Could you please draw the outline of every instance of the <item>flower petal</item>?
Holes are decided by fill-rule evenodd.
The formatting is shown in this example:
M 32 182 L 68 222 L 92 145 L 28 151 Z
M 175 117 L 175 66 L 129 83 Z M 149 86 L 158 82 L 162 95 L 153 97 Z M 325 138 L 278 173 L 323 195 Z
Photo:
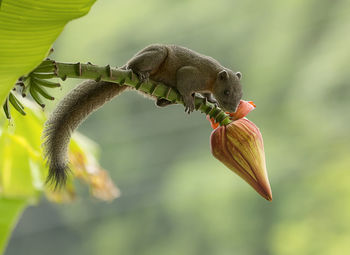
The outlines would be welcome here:
M 251 101 L 240 100 L 240 102 L 237 108 L 236 112 L 232 113 L 228 113 L 232 118 L 233 120 L 237 120 L 242 118 L 246 116 L 248 113 L 256 108 L 256 105 Z
M 272 194 L 267 174 L 262 136 L 259 130 L 254 123 L 245 118 L 231 122 L 228 126 L 222 126 L 214 130 L 211 135 L 211 150 L 213 155 L 252 186 L 256 191 L 266 199 L 270 201 L 272 200 Z
M 216 120 L 214 118 L 210 118 L 210 117 L 208 114 L 206 117 L 207 119 L 210 123 L 212 128 L 215 129 L 218 127 L 219 127 L 219 123 L 214 121 Z
M 240 100 L 240 102 L 237 108 L 236 112 L 232 113 L 228 112 L 227 113 L 231 118 L 233 120 L 237 120 L 246 116 L 248 113 L 256 108 L 256 105 L 251 101 Z M 210 117 L 208 114 L 206 117 L 207 119 L 210 123 L 212 128 L 215 129 L 219 127 L 219 123 L 215 122 L 215 119 Z

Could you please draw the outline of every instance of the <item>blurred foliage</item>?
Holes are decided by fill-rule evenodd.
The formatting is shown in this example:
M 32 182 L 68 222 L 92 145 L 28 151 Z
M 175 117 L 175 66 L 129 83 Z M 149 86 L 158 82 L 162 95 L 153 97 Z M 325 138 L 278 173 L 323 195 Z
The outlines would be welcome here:
M 171 106 L 166 109 L 156 109 L 152 101 L 144 99 L 134 92 L 126 93 L 90 117 L 81 127 L 81 131 L 98 142 L 102 149 L 102 165 L 107 168 L 120 187 L 123 196 L 111 204 L 97 202 L 87 196 L 70 205 L 54 205 L 44 201 L 40 206 L 27 209 L 15 231 L 5 254 L 126 254 L 241 254 L 245 255 L 276 254 L 280 255 L 299 254 L 348 254 L 350 250 L 350 198 L 349 155 L 350 146 L 349 123 L 350 91 L 348 65 L 350 57 L 350 1 L 292 1 L 227 1 L 171 1 L 151 0 L 146 2 L 138 0 L 126 1 L 103 0 L 97 2 L 89 15 L 67 26 L 55 45 L 55 60 L 71 62 L 91 62 L 101 65 L 122 65 L 138 50 L 150 43 L 176 43 L 214 57 L 226 66 L 243 73 L 244 98 L 257 103 L 257 108 L 248 118 L 259 126 L 264 138 L 267 165 L 274 198 L 272 203 L 265 202 L 247 185 L 212 157 L 209 150 L 210 126 L 201 114 L 194 113 L 189 117 L 184 114 L 182 106 Z M 69 80 L 57 95 L 62 95 L 72 87 Z M 77 190 L 83 194 L 87 191 L 82 187 Z
M 21 212 L 27 204 L 32 203 L 38 199 L 38 195 L 43 189 L 43 182 L 45 177 L 46 171 L 41 158 L 40 149 L 40 133 L 42 129 L 43 119 L 43 114 L 36 110 L 28 112 L 28 116 L 24 118 L 19 112 L 15 111 L 12 116 L 16 121 L 16 128 L 14 122 L 10 123 L 2 117 L 0 120 L 0 155 L 2 155 L 2 159 L 0 162 L 0 209 L 1 215 L 0 252 L 4 249 L 9 233 L 11 233 L 12 228 Z M 30 107 L 27 101 L 25 101 L 27 107 Z
M 0 82 L 1 86 L 0 93 L 0 104 L 2 105 L 16 81 L 19 77 L 28 73 L 46 57 L 51 46 L 66 24 L 71 20 L 85 15 L 90 9 L 95 0 L 76 0 L 72 1 L 68 0 L 49 0 L 45 1 L 25 0 L 5 0 L 1 2 L 0 17 Z
M 33 103 L 23 99 L 27 114 L 24 118 L 19 112 L 15 111 L 12 113 L 13 119 L 9 122 L 3 118 L 0 119 L 0 154 L 3 158 L 0 162 L 0 211 L 1 215 L 0 226 L 0 251 L 4 248 L 7 239 L 22 210 L 28 205 L 37 203 L 41 194 L 45 192 L 47 196 L 51 201 L 60 202 L 72 201 L 76 196 L 74 186 L 71 178 L 66 188 L 61 190 L 54 190 L 48 185 L 44 185 L 47 172 L 43 159 L 40 139 L 45 118 L 44 113 Z M 81 179 L 91 187 L 91 191 L 94 196 L 100 199 L 109 201 L 119 195 L 118 189 L 113 184 L 109 178 L 109 176 L 98 164 L 96 160 L 97 154 L 97 146 L 85 137 L 77 133 L 73 137 L 70 149 L 71 167 L 75 176 Z
M 16 99 L 14 92 L 10 92 L 19 77 L 26 74 L 42 61 L 47 54 L 53 42 L 62 31 L 67 22 L 86 14 L 95 0 L 58 1 L 54 0 L 45 1 L 21 0 L 16 1 L 6 0 L 0 2 L 1 7 L 0 14 L 0 104 L 4 103 L 7 95 L 14 108 L 10 107 L 6 100 L 6 114 L 9 119 L 11 110 L 14 120 L 10 124 L 5 121 L 3 111 L 0 117 L 0 153 L 1 157 L 0 164 L 0 254 L 3 251 L 9 236 L 21 212 L 26 206 L 38 200 L 39 195 L 44 189 L 44 181 L 46 174 L 40 147 L 40 139 L 44 118 L 43 113 L 25 101 L 30 115 L 26 118 L 20 118 L 14 107 L 24 114 L 22 105 Z M 85 173 L 90 164 L 85 161 L 90 158 L 94 158 L 86 149 L 82 149 L 80 143 L 76 142 L 71 146 L 80 149 L 79 154 L 84 157 L 76 168 Z M 105 183 L 109 180 L 107 175 L 101 176 L 101 169 L 96 169 L 97 163 L 95 163 L 94 179 L 103 180 L 99 187 L 92 190 L 117 189 L 110 183 L 107 189 Z M 71 184 L 67 189 L 60 192 L 47 191 L 52 199 L 54 194 L 56 199 L 63 200 L 71 197 L 74 191 Z M 117 195 L 116 191 L 112 194 L 101 194 L 98 196 L 109 199 Z M 92 179 L 92 173 L 86 173 L 88 180 Z M 78 155 L 78 151 L 72 151 L 73 156 Z M 68 197 L 63 194 L 71 194 Z
M 9 238 L 9 235 L 13 229 L 27 203 L 26 199 L 8 199 L 1 197 L 0 198 L 0 210 L 1 214 L 0 223 L 0 252 L 2 253 L 4 249 Z

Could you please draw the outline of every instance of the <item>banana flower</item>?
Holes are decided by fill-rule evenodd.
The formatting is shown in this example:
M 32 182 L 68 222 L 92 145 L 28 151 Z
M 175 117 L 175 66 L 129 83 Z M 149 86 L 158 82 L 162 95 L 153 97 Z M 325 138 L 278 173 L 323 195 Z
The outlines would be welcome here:
M 264 149 L 262 136 L 257 126 L 246 118 L 245 117 L 251 110 L 255 109 L 254 103 L 241 100 L 237 110 L 235 113 L 229 113 L 233 122 L 225 126 L 218 126 L 218 123 L 215 123 L 213 119 L 209 119 L 214 130 L 212 131 L 210 139 L 211 151 L 214 156 L 231 170 L 241 177 L 257 191 L 261 196 L 270 201 L 272 200 L 272 193 L 267 174 Z

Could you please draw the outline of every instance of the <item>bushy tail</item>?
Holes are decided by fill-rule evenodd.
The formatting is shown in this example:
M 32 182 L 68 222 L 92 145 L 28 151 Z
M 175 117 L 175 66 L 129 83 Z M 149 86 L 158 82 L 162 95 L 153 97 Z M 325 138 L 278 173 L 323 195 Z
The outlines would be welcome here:
M 72 132 L 86 119 L 88 115 L 125 90 L 128 86 L 121 86 L 117 84 L 103 81 L 98 82 L 89 80 L 79 85 L 63 98 L 52 113 L 45 124 L 43 135 L 43 144 L 44 154 L 49 167 L 49 173 L 47 178 L 47 182 L 52 183 L 57 187 L 64 185 L 67 178 L 67 173 L 69 170 L 67 153 Z

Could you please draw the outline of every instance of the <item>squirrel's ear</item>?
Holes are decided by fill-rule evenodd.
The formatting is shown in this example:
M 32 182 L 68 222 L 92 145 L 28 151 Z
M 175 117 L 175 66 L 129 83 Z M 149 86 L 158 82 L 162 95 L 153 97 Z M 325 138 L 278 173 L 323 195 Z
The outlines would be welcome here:
M 223 70 L 219 72 L 218 75 L 219 79 L 222 80 L 227 80 L 229 77 L 228 72 L 225 70 Z
M 240 81 L 241 77 L 242 79 L 242 73 L 240 72 L 236 72 L 236 75 Z

